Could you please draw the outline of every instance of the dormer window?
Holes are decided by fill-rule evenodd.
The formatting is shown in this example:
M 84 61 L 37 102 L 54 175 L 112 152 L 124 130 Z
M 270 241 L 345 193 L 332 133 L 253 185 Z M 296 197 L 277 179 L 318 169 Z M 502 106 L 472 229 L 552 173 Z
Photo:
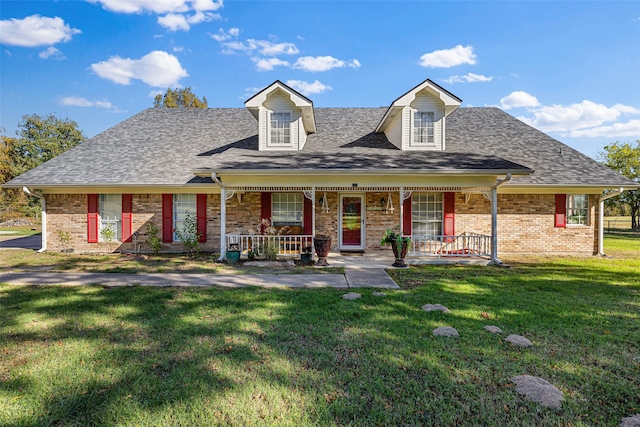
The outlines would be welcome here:
M 271 115 L 270 126 L 271 124 L 271 137 L 270 144 L 275 145 L 287 145 L 291 144 L 290 133 L 291 113 L 277 113 L 273 112 Z
M 414 115 L 414 144 L 434 145 L 434 112 L 426 112 L 416 111 Z

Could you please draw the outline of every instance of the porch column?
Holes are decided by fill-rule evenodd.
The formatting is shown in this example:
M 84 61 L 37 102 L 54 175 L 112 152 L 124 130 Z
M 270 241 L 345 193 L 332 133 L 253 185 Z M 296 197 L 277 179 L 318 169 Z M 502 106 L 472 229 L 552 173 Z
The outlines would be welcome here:
M 404 229 L 403 222 L 404 214 L 403 210 L 404 202 L 403 198 L 404 194 L 404 187 L 400 187 L 399 195 L 400 223 L 400 232 L 402 236 L 402 234 Z
M 227 194 L 226 187 L 222 186 L 221 188 L 220 215 L 220 256 L 219 261 L 225 260 L 226 255 L 226 204 Z
M 491 189 L 491 221 L 491 264 L 499 264 L 502 262 L 498 259 L 498 255 L 497 226 L 497 186 L 493 186 Z
M 315 238 L 316 230 L 316 203 L 315 190 L 315 186 L 313 186 L 311 191 L 312 211 L 312 237 Z

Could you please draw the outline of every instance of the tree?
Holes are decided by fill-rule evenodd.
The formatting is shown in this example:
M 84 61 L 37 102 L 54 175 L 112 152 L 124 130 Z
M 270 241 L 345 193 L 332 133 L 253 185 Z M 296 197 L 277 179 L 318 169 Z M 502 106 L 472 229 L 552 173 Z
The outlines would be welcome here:
M 0 185 L 26 172 L 77 145 L 86 139 L 85 135 L 79 130 L 77 122 L 67 119 L 61 119 L 52 114 L 45 116 L 35 114 L 23 116 L 16 132 L 17 138 L 2 135 L 0 146 Z M 38 209 L 39 204 L 36 198 L 30 197 L 28 202 L 21 191 L 2 189 L 0 193 L 0 206 L 2 211 L 13 210 L 19 210 L 26 214 Z
M 617 171 L 628 178 L 640 184 L 640 139 L 634 143 L 624 143 L 616 142 L 610 145 L 604 147 L 604 152 L 600 153 L 599 157 L 602 163 L 611 168 Z M 640 229 L 640 190 L 627 190 L 621 195 L 610 200 L 612 200 L 629 205 L 631 211 L 632 229 Z
M 174 89 L 168 88 L 165 94 L 158 94 L 154 100 L 154 108 L 179 108 L 183 109 L 190 108 L 199 108 L 204 109 L 208 108 L 206 97 L 202 97 L 202 101 L 195 94 L 191 92 L 191 88 L 188 87 L 183 89 Z

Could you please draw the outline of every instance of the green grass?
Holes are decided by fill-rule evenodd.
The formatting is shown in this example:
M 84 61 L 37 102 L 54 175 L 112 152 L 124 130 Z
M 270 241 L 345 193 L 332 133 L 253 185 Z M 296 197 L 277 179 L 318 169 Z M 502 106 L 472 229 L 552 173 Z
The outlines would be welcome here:
M 41 229 L 38 227 L 0 227 L 0 236 L 28 236 L 37 234 L 41 234 Z
M 511 268 L 467 266 L 431 266 L 389 271 L 402 288 L 382 298 L 363 288 L 361 300 L 345 301 L 340 290 L 197 289 L 70 287 L 20 287 L 0 284 L 0 426 L 88 426 L 97 425 L 176 426 L 207 425 L 490 425 L 617 426 L 621 419 L 640 412 L 640 258 L 637 254 L 607 258 L 549 258 L 509 261 Z M 543 377 L 562 390 L 566 397 L 561 410 L 546 409 L 521 398 L 509 378 L 522 373 Z M 512 333 L 523 335 L 535 344 L 529 349 L 514 348 L 502 339 Z M 432 329 L 442 325 L 454 326 L 461 334 L 457 340 L 432 336 Z M 422 312 L 421 305 L 438 302 L 452 309 L 450 314 Z M 485 332 L 484 325 L 497 325 L 504 330 L 502 337 Z
M 318 269 L 311 267 L 250 267 L 242 264 L 230 265 L 217 262 L 218 254 L 203 253 L 193 256 L 189 256 L 181 254 L 168 254 L 135 256 L 131 254 L 65 254 L 54 252 L 39 253 L 31 250 L 12 250 L 3 252 L 0 258 L 0 269 L 19 271 L 42 270 L 72 272 L 121 273 L 135 274 L 140 273 L 200 273 L 223 274 L 258 274 L 263 273 L 294 274 L 321 273 L 338 273 L 343 272 L 343 268 L 330 268 Z

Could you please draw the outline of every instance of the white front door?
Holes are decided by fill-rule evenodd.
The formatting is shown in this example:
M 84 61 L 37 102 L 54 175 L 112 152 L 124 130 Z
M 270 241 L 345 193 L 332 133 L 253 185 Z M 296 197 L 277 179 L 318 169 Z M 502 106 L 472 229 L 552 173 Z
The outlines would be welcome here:
M 339 214 L 339 250 L 361 250 L 365 248 L 365 213 L 366 211 L 364 195 L 358 194 L 345 194 L 340 195 Z

